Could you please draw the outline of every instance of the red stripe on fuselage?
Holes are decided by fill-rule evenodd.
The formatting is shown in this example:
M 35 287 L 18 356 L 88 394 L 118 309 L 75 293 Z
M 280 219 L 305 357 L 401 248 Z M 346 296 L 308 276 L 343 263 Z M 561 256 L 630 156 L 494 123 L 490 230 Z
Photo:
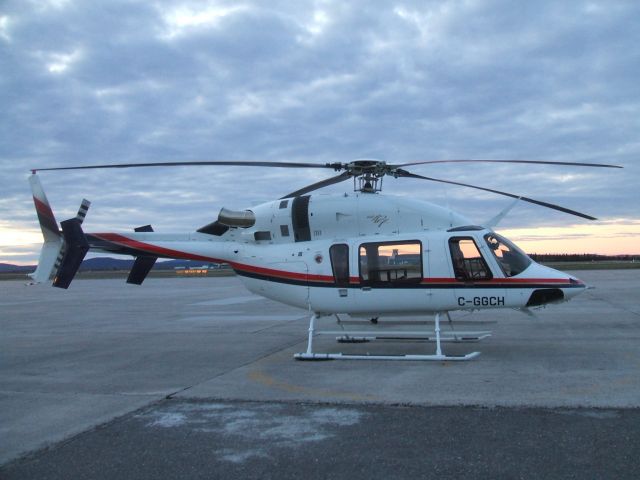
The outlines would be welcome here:
M 285 271 L 237 263 L 238 262 L 229 262 L 233 267 L 235 269 L 251 273 L 255 273 L 267 276 L 270 276 L 282 278 L 289 278 L 297 280 L 307 280 L 311 281 L 333 283 L 334 281 L 334 277 L 329 275 L 322 275 L 302 273 Z
M 219 263 L 222 262 L 227 262 L 226 260 L 218 259 L 217 258 L 193 254 L 172 249 L 165 248 L 150 244 L 134 240 L 119 234 L 108 233 L 91 234 L 100 239 L 137 250 L 139 250 L 143 253 L 152 253 L 158 256 L 180 259 L 210 261 Z
M 165 257 L 192 260 L 211 261 L 219 263 L 223 262 L 228 263 L 235 269 L 251 273 L 255 273 L 263 275 L 300 280 L 305 280 L 334 283 L 333 276 L 321 275 L 312 275 L 305 273 L 291 272 L 254 266 L 217 258 L 194 254 L 166 248 L 134 240 L 119 234 L 109 233 L 98 233 L 92 235 L 103 240 L 147 253 L 151 253 Z

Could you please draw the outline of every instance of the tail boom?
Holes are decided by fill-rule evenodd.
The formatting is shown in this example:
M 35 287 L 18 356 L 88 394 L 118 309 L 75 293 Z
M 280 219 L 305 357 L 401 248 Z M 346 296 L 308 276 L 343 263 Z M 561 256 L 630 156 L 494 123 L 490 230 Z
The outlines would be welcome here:
M 135 256 L 136 260 L 127 281 L 138 285 L 142 283 L 158 258 L 180 259 L 222 263 L 227 261 L 226 247 L 220 242 L 200 241 L 191 234 L 159 234 L 154 232 L 150 225 L 136 228 L 134 233 L 129 234 L 109 233 L 85 233 L 82 229 L 82 224 L 90 204 L 88 200 L 83 200 L 76 217 L 62 222 L 62 231 L 59 227 L 44 191 L 37 175 L 33 173 L 29 178 L 36 210 L 44 241 L 36 271 L 28 275 L 36 283 L 45 283 L 53 277 L 53 287 L 68 288 L 88 251 L 94 251 Z M 202 232 L 193 235 L 201 236 Z
M 164 234 L 143 232 L 130 234 L 110 233 L 87 233 L 86 236 L 91 250 L 115 254 L 164 258 L 171 259 L 194 260 L 208 262 L 228 262 L 225 248 L 221 242 L 200 242 L 191 238 L 190 234 Z

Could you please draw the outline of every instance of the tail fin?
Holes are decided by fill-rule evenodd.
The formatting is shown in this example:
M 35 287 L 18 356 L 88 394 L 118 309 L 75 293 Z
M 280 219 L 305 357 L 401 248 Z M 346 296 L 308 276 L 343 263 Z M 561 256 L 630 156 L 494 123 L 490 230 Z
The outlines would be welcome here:
M 37 175 L 33 174 L 29 179 L 33 196 L 35 207 L 45 242 L 55 241 L 61 238 L 61 233 L 45 193 Z
M 43 235 L 44 241 L 36 271 L 28 275 L 36 283 L 43 283 L 49 281 L 54 275 L 59 276 L 59 271 L 65 257 L 68 242 L 59 228 L 45 193 L 35 172 L 29 179 L 33 195 L 34 203 Z M 80 227 L 91 203 L 84 198 L 73 223 L 78 227 L 70 229 L 82 231 Z M 70 276 L 67 265 L 65 278 L 72 277 L 68 280 L 69 284 L 77 267 Z M 66 236 L 70 236 L 68 231 Z
M 63 238 L 45 193 L 36 174 L 35 173 L 29 177 L 29 181 L 31 188 L 35 207 L 44 239 L 44 243 L 40 255 L 36 271 L 28 275 L 36 283 L 40 283 L 47 282 L 53 274 L 56 268 L 56 261 L 64 245 Z

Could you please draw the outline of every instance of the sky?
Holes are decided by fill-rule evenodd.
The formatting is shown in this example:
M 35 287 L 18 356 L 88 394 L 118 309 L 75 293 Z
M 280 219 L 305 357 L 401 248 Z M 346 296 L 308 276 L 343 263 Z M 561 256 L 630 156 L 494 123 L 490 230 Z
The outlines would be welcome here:
M 309 162 L 347 162 L 364 157 L 396 163 L 441 159 L 521 159 L 621 164 L 623 170 L 532 165 L 442 164 L 412 167 L 414 173 L 487 187 L 550 202 L 593 215 L 600 220 L 590 221 L 522 202 L 496 228 L 530 253 L 640 254 L 640 4 L 636 1 L 277 1 L 146 1 L 2 0 L 0 8 L 0 263 L 35 263 L 42 241 L 27 180 L 31 169 L 57 166 L 188 160 L 254 160 Z M 160 232 L 192 231 L 216 219 L 220 207 L 241 209 L 272 199 L 329 176 L 333 171 L 216 167 L 179 167 L 157 169 L 45 172 L 39 174 L 58 221 L 74 216 L 83 197 L 93 201 L 84 225 L 86 231 L 127 231 L 150 222 Z M 509 198 L 466 188 L 411 179 L 386 179 L 383 193 L 413 197 L 447 206 L 482 224 L 511 203 Z M 350 190 L 351 181 L 323 189 L 329 194 Z

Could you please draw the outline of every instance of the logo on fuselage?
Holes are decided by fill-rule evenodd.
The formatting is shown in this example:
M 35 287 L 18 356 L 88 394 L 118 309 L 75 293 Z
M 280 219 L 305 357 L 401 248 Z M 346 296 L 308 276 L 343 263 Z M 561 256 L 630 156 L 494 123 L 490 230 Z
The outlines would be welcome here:
M 379 227 L 383 224 L 389 221 L 389 217 L 385 215 L 370 215 L 366 217 L 369 219 Z

